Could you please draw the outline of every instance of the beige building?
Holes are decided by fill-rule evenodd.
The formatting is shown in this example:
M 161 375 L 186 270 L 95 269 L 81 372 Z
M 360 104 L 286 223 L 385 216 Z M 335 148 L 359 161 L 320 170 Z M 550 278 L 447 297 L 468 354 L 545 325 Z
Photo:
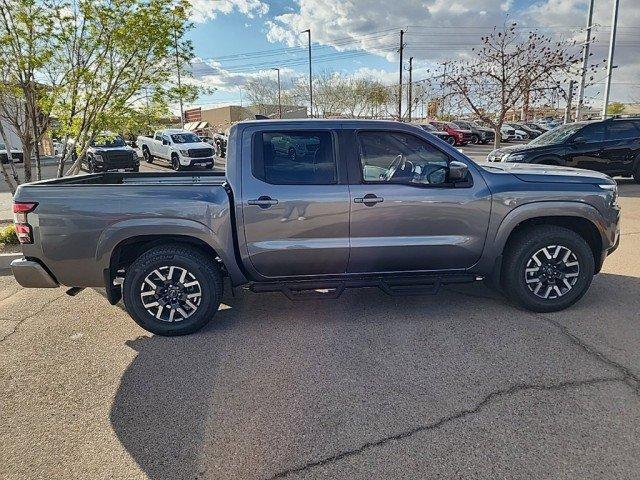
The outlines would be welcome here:
M 207 131 L 223 133 L 232 125 L 240 121 L 250 119 L 254 119 L 256 115 L 262 115 L 271 118 L 279 118 L 279 109 L 278 105 L 257 105 L 246 107 L 234 105 L 227 106 L 214 108 L 203 108 L 199 107 L 191 109 L 185 111 L 185 129 L 196 131 Z M 282 105 L 282 118 L 307 118 L 307 111 L 306 107 L 291 105 Z

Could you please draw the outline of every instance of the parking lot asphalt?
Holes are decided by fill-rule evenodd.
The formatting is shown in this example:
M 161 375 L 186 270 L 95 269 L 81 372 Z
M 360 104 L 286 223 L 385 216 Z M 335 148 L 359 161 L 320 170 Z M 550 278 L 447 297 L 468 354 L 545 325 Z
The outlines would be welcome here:
M 335 300 L 291 302 L 279 294 L 226 293 L 218 318 L 198 334 L 177 338 L 155 337 L 140 329 L 119 306 L 110 306 L 98 291 L 88 289 L 71 298 L 61 289 L 25 290 L 9 276 L 0 277 L 0 479 L 59 478 L 238 479 L 505 478 L 637 478 L 640 461 L 640 186 L 622 179 L 623 236 L 619 250 L 608 259 L 586 296 L 570 310 L 545 315 L 525 312 L 508 305 L 500 295 L 478 284 L 448 287 L 433 297 L 389 297 L 375 289 L 352 290 Z

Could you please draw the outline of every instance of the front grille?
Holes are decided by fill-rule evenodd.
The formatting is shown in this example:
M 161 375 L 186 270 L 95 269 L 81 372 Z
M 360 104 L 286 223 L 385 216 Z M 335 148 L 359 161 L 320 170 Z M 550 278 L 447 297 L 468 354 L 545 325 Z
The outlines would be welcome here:
M 189 157 L 194 158 L 201 158 L 212 157 L 213 155 L 213 150 L 210 148 L 203 148 L 199 149 L 188 149 Z
M 134 162 L 134 158 L 131 152 L 123 151 L 111 151 L 109 152 L 105 152 L 101 154 L 105 165 L 105 168 L 110 169 L 125 168 L 129 168 L 133 166 Z

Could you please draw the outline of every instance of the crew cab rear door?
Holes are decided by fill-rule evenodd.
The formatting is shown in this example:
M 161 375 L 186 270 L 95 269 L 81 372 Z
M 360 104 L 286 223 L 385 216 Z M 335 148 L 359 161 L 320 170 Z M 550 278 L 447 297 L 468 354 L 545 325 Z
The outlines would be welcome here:
M 349 193 L 346 177 L 339 166 L 336 131 L 310 126 L 287 129 L 286 124 L 275 125 L 250 127 L 243 130 L 242 149 L 241 196 L 244 231 L 244 246 L 249 261 L 247 267 L 263 278 L 340 274 L 346 271 L 349 252 Z
M 472 162 L 468 162 L 469 173 L 466 181 L 454 184 L 448 183 L 447 170 L 452 157 L 423 136 L 405 131 L 381 130 L 351 131 L 352 140 L 345 143 L 355 146 L 349 153 L 349 178 L 351 195 L 350 216 L 350 255 L 347 272 L 352 273 L 437 271 L 465 269 L 474 265 L 482 255 L 491 209 L 491 195 L 484 180 Z

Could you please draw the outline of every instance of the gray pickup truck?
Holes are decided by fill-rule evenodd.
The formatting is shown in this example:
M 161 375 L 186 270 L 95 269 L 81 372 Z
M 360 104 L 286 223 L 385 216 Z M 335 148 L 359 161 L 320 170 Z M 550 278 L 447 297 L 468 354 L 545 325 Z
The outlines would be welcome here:
M 104 287 L 111 304 L 123 299 L 128 312 L 143 328 L 163 336 L 195 332 L 214 317 L 223 295 L 223 277 L 228 277 L 232 287 L 245 285 L 255 292 L 280 291 L 292 299 L 337 297 L 347 287 L 378 287 L 390 294 L 428 295 L 444 284 L 486 280 L 520 307 L 542 312 L 565 309 L 583 296 L 607 255 L 617 248 L 619 237 L 619 211 L 615 181 L 597 172 L 559 167 L 515 164 L 478 164 L 419 127 L 390 121 L 326 120 L 269 120 L 240 122 L 230 130 L 226 173 L 105 173 L 44 181 L 20 186 L 14 198 L 15 221 L 25 257 L 12 263 L 15 278 L 24 287 Z M 279 147 L 294 142 L 295 156 Z

